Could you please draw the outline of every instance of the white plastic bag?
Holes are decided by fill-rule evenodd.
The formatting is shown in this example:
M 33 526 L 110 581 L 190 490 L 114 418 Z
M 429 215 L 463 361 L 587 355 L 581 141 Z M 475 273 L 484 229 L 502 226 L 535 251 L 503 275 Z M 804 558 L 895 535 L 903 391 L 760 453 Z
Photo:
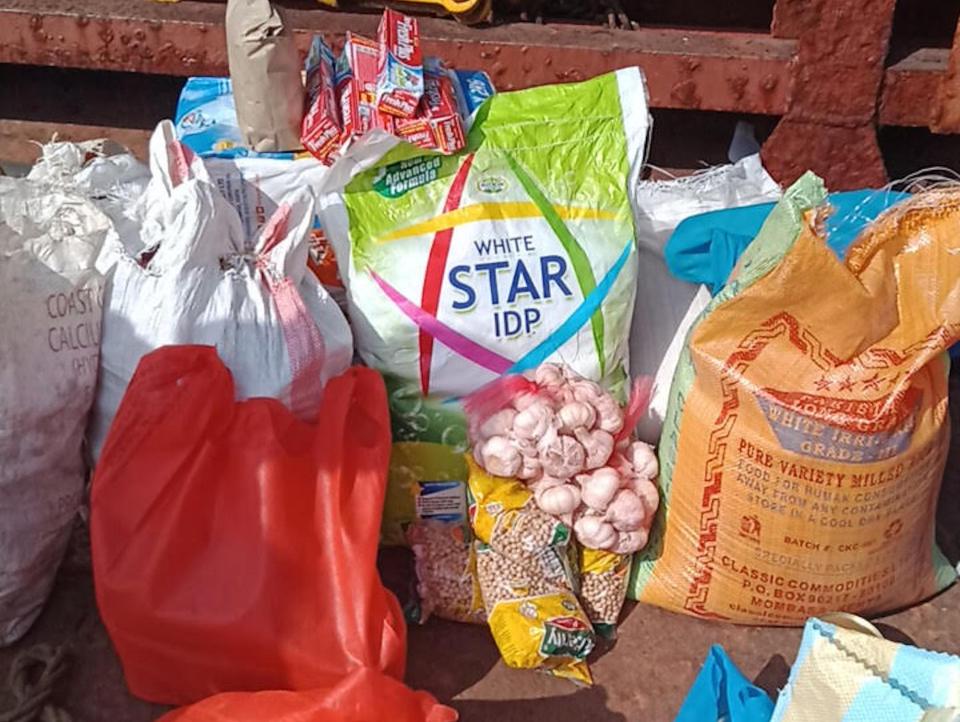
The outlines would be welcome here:
M 672 345 L 678 352 L 690 325 L 709 300 L 709 295 L 697 286 L 674 278 L 668 271 L 664 257 L 664 246 L 681 220 L 700 213 L 778 200 L 781 189 L 762 167 L 759 155 L 751 155 L 731 165 L 718 166 L 690 176 L 666 181 L 640 181 L 635 192 L 639 270 L 630 344 L 631 375 L 635 378 L 644 375 L 656 376 L 652 401 L 637 430 L 640 439 L 649 443 L 657 443 L 666 409 L 669 390 L 678 355 L 667 353 Z
M 310 229 L 314 214 L 313 192 L 303 188 L 278 200 L 248 236 L 239 213 L 212 181 L 203 161 L 175 139 L 172 125 L 166 121 L 159 125 L 150 143 L 151 182 L 138 208 L 142 219 L 136 234 L 109 234 L 97 266 L 107 275 L 100 379 L 91 431 L 94 456 L 98 456 L 117 407 L 142 355 L 167 344 L 213 344 L 233 375 L 240 398 L 266 396 L 279 398 L 296 413 L 309 418 L 316 409 L 324 382 L 347 369 L 352 359 L 352 335 L 341 310 L 306 267 Z
M 86 472 L 82 454 L 84 431 L 95 388 L 98 361 L 103 280 L 93 266 L 111 221 L 86 199 L 25 179 L 0 178 L 0 433 L 0 644 L 12 643 L 24 634 L 39 614 L 51 588 L 70 535 L 71 522 L 81 502 Z

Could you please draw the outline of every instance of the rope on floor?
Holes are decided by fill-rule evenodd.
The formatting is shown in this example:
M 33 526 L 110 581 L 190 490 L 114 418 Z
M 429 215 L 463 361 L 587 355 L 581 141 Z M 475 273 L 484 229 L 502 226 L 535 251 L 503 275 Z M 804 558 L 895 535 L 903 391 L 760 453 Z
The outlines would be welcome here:
M 55 685 L 67 669 L 66 661 L 67 647 L 54 648 L 44 644 L 40 644 L 18 653 L 11 666 L 8 677 L 8 687 L 15 701 L 11 709 L 0 712 L 0 722 L 72 722 L 70 715 L 52 704 L 51 699 Z

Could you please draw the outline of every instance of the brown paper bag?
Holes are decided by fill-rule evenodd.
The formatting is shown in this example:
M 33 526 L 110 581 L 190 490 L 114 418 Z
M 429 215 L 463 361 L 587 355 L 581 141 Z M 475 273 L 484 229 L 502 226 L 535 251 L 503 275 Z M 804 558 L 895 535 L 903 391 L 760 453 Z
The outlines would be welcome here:
M 268 0 L 228 0 L 225 21 L 227 38 L 228 60 L 238 121 L 246 145 L 258 152 L 293 151 L 301 149 L 300 130 L 305 98 L 300 65 L 291 30 L 281 10 Z

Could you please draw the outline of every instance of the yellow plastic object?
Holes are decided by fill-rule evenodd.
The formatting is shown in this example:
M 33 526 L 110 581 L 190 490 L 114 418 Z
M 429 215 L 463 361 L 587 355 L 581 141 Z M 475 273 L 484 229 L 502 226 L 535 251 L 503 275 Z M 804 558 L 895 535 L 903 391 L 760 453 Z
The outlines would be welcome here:
M 321 5 L 332 8 L 358 6 L 377 8 L 389 6 L 402 10 L 413 12 L 428 12 L 432 14 L 449 15 L 467 24 L 475 24 L 489 22 L 492 18 L 492 0 L 406 0 L 402 2 L 386 3 L 373 0 L 347 0 L 343 2 L 336 0 L 316 0 Z

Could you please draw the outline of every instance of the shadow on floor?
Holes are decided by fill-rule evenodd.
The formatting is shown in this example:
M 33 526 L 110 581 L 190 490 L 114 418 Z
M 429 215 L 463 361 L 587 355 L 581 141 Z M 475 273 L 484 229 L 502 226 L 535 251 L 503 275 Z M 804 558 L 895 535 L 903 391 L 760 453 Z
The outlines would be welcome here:
M 454 702 L 453 705 L 461 715 L 461 722 L 470 722 L 474 720 L 498 720 L 498 722 L 531 722 L 535 720 L 580 720 L 592 722 L 628 722 L 624 715 L 607 710 L 608 694 L 602 687 L 596 686 L 586 689 L 582 689 L 570 695 L 550 698 L 513 700 L 471 700 Z

